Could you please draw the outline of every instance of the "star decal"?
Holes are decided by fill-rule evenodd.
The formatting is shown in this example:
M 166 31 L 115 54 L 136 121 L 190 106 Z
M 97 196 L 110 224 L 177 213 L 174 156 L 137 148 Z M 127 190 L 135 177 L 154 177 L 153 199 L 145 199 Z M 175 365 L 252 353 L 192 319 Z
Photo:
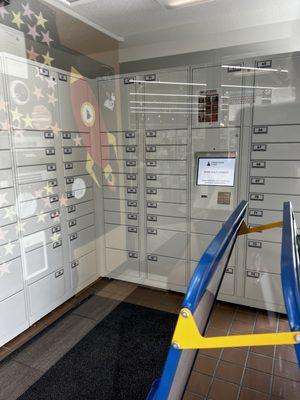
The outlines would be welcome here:
M 36 40 L 36 38 L 40 37 L 40 34 L 36 31 L 37 27 L 36 25 L 32 26 L 28 24 L 27 25 L 29 29 L 29 32 L 28 30 L 27 35 L 32 37 L 35 42 Z
M 10 242 L 8 242 L 4 247 L 5 251 L 5 255 L 13 255 L 13 249 L 14 249 L 16 245 Z
M 44 76 L 41 74 L 40 73 L 39 68 L 36 68 L 36 73 L 35 77 L 40 79 L 42 82 L 44 80 Z
M 59 200 L 60 201 L 60 205 L 62 206 L 66 206 L 68 205 L 68 201 L 67 197 L 64 196 L 66 195 L 62 195 Z
M 75 142 L 75 146 L 81 146 L 82 142 L 82 137 L 78 135 L 72 140 Z
M 38 101 L 43 98 L 44 98 L 44 95 L 42 93 L 42 88 L 35 86 L 35 91 L 34 89 L 33 95 L 36 96 L 36 97 Z
M 41 198 L 43 193 L 43 190 L 38 190 L 33 193 L 35 198 Z
M 22 119 L 25 124 L 25 128 L 31 128 L 33 127 L 32 122 L 33 121 L 30 117 L 28 113 L 27 113 L 25 118 L 22 118 Z
M 4 205 L 9 203 L 7 199 L 6 198 L 8 193 L 7 192 L 5 193 L 0 193 L 0 207 L 3 207 Z
M 25 228 L 26 222 L 23 222 L 19 221 L 16 226 L 16 232 L 19 233 L 25 232 Z
M 48 103 L 50 104 L 54 107 L 55 107 L 55 103 L 59 100 L 53 95 L 55 94 L 51 94 L 49 95 L 48 93 L 47 97 L 48 95 Z
M 16 212 L 14 207 L 9 207 L 11 208 L 6 208 L 5 210 L 5 214 L 4 219 L 9 219 L 11 223 L 12 222 L 16 221 L 15 220 Z
M 43 197 L 44 207 L 47 208 L 51 208 L 51 205 L 49 197 L 45 197 L 44 199 Z
M 44 188 L 44 190 L 45 190 L 47 195 L 52 194 L 53 194 L 53 187 L 49 186 L 48 183 L 47 184 Z
M 6 235 L 8 232 L 9 231 L 4 231 L 1 227 L 0 230 L 0 241 L 5 240 L 6 236 Z
M 7 104 L 8 103 L 4 101 L 2 97 L 0 100 L 0 111 L 6 111 Z
M 47 214 L 42 212 L 37 216 L 37 223 L 41 222 L 44 223 L 45 223 L 45 218 L 46 220 Z
M 0 267 L 0 278 L 2 278 L 5 274 L 9 274 L 11 273 L 9 269 L 9 265 L 11 264 L 3 263 L 5 264 L 1 264 Z
M 24 24 L 24 23 L 21 17 L 21 13 L 20 12 L 16 13 L 15 14 L 13 10 L 12 12 L 13 16 L 12 23 L 16 25 L 20 31 L 20 29 L 22 24 Z
M 61 236 L 61 234 L 56 232 L 56 233 L 53 234 L 53 236 L 51 236 L 51 240 L 53 243 L 59 240 Z
M 47 20 L 43 17 L 43 16 L 41 12 L 40 11 L 39 15 L 35 14 L 35 15 L 37 22 L 37 26 L 41 26 L 43 29 L 47 29 L 45 27 L 45 23 L 49 21 Z
M 51 129 L 56 136 L 61 132 L 61 130 L 56 122 L 54 126 L 50 126 Z
M 2 126 L 2 130 L 6 130 L 6 131 L 10 129 L 10 124 L 8 120 L 6 120 L 2 122 L 1 125 Z
M 54 40 L 50 38 L 50 34 L 48 30 L 46 33 L 42 32 L 41 33 L 43 37 L 41 41 L 44 43 L 46 43 L 48 47 L 50 47 L 50 43 L 54 41 Z
M 44 64 L 50 66 L 51 66 L 52 61 L 54 61 L 54 58 L 51 57 L 49 53 L 49 51 L 46 51 L 48 52 L 44 55 L 41 56 L 44 58 Z
M 39 56 L 39 54 L 35 52 L 34 48 L 32 45 L 30 50 L 27 49 L 26 51 L 27 53 L 27 57 L 29 60 L 36 61 L 38 56 Z
M 32 15 L 34 15 L 34 13 L 30 8 L 30 6 L 28 2 L 26 5 L 22 4 L 23 10 L 24 10 L 23 13 L 24 18 L 25 16 L 29 18 L 31 21 L 32 19 Z
M 13 121 L 16 121 L 21 122 L 21 117 L 23 117 L 23 114 L 19 113 L 17 107 L 13 110 L 11 110 L 12 118 Z
M 0 5 L 0 15 L 2 19 L 5 19 L 5 15 L 8 15 L 9 14 L 6 9 L 6 7 L 5 7 L 3 2 L 1 2 Z
M 48 78 L 47 81 L 48 89 L 56 90 L 55 89 L 56 84 L 57 86 L 57 82 L 54 80 L 50 78 Z

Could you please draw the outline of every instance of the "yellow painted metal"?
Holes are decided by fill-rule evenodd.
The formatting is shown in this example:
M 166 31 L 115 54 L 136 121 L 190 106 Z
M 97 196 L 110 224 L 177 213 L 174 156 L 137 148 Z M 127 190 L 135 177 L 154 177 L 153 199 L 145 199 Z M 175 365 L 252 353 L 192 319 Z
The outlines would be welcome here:
M 257 346 L 280 345 L 288 345 L 297 344 L 296 337 L 300 332 L 269 333 L 263 334 L 252 334 L 214 337 L 203 337 L 200 333 L 191 311 L 187 308 L 183 308 L 180 313 L 172 340 L 172 343 L 175 348 L 184 349 L 196 349 L 223 348 L 240 347 Z
M 243 221 L 240 228 L 238 232 L 238 235 L 242 235 L 258 232 L 275 228 L 280 227 L 282 227 L 283 223 L 283 221 L 277 221 L 273 223 L 263 225 L 252 227 L 248 227 L 244 221 Z

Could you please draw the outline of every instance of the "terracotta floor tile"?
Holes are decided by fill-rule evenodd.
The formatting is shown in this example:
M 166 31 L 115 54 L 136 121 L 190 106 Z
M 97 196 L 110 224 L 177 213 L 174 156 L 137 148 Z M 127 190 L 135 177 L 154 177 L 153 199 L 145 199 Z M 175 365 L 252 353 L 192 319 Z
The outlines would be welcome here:
M 259 312 L 256 322 L 255 326 L 255 330 L 260 330 L 271 331 L 275 332 L 277 329 L 277 324 L 278 318 L 276 314 L 272 313 L 265 313 Z
M 232 324 L 231 328 L 230 329 L 230 334 L 246 334 L 251 333 L 253 332 L 254 322 L 254 321 L 250 323 L 247 323 L 235 320 Z
M 222 354 L 221 357 L 222 360 L 234 363 L 241 365 L 244 365 L 246 361 L 247 355 L 247 351 L 235 348 L 228 348 L 224 349 Z
M 204 400 L 205 398 L 199 395 L 193 393 L 187 392 L 186 392 L 183 397 L 183 400 Z
M 250 353 L 247 362 L 247 367 L 250 368 L 267 373 L 271 374 L 272 372 L 273 362 L 273 358 L 253 353 Z
M 209 376 L 193 371 L 190 377 L 187 387 L 187 391 L 190 392 L 203 396 L 206 396 L 208 392 L 212 378 Z
M 247 368 L 244 375 L 243 379 L 242 386 L 246 387 L 265 393 L 269 393 L 271 388 L 270 389 L 271 383 L 271 376 L 270 374 L 266 374 L 262 372 L 250 369 Z
M 209 326 L 214 328 L 223 330 L 227 332 L 229 329 L 232 323 L 232 319 L 230 318 L 225 317 L 227 316 L 215 314 L 210 319 Z
M 282 359 L 280 360 L 285 360 L 291 362 L 297 363 L 297 360 L 295 350 L 293 345 L 289 346 L 284 346 L 284 345 L 282 346 L 276 346 L 275 358 Z
M 11 351 L 14 351 L 19 348 L 29 340 L 28 336 L 24 334 L 20 334 L 9 342 L 5 344 L 5 347 Z
M 273 346 L 258 346 L 256 347 L 252 347 L 250 348 L 250 352 L 267 356 L 272 357 L 274 356 L 275 347 Z
M 243 310 L 238 309 L 234 317 L 235 320 L 250 324 L 255 322 L 257 314 L 257 312 Z
M 264 393 L 258 392 L 251 389 L 245 388 L 243 387 L 241 390 L 239 398 L 239 400 L 269 400 L 269 395 Z
M 10 350 L 8 348 L 2 347 L 0 349 L 0 362 L 6 358 L 9 354 L 11 354 Z
M 213 375 L 217 364 L 217 359 L 198 354 L 196 358 L 193 370 L 200 372 L 207 375 Z
M 215 375 L 216 377 L 236 384 L 240 384 L 244 369 L 244 367 L 238 364 L 229 363 L 224 361 L 220 361 L 217 367 Z
M 286 332 L 290 331 L 290 327 L 288 321 L 285 319 L 279 319 L 279 323 L 278 330 L 280 332 Z
M 222 349 L 201 349 L 200 351 L 199 349 L 199 354 L 214 358 L 219 359 L 220 355 L 221 355 Z
M 224 399 L 229 400 L 236 400 L 238 395 L 238 389 L 239 389 L 238 385 L 218 379 L 214 379 L 210 389 L 208 399 L 215 400 L 220 400 Z
M 299 399 L 300 387 L 300 383 L 295 381 L 290 380 L 275 376 L 274 378 L 272 392 L 274 395 L 285 399 L 288 400 L 295 400 Z
M 274 375 L 289 379 L 291 379 L 300 382 L 300 369 L 298 365 L 298 364 L 288 362 L 288 361 L 283 360 L 279 359 L 275 359 Z
M 227 330 L 221 329 L 217 329 L 213 327 L 209 326 L 206 331 L 204 336 L 207 337 L 212 337 L 223 336 L 227 335 Z

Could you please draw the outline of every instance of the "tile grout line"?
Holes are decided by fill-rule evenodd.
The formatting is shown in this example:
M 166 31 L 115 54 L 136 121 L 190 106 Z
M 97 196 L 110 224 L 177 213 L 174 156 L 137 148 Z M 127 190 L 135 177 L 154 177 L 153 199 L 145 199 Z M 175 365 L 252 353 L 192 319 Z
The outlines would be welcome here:
M 276 350 L 277 348 L 275 344 L 274 349 L 273 356 L 272 369 L 271 376 L 270 389 L 270 393 L 268 399 L 268 400 L 272 400 L 273 385 L 274 381 L 275 364 L 276 354 Z M 277 316 L 276 333 L 280 332 L 279 331 L 279 313 Z

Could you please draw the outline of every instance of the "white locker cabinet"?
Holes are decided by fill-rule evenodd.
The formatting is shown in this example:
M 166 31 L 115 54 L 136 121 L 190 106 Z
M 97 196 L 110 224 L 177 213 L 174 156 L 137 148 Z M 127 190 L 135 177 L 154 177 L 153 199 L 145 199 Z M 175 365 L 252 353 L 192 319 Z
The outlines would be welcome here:
M 293 143 L 292 145 L 288 143 L 266 143 L 257 142 L 259 143 L 252 142 L 251 153 L 251 157 L 254 161 L 255 159 L 260 160 L 299 160 L 300 143 Z
M 187 202 L 187 191 L 185 190 L 175 189 L 153 188 L 146 188 L 146 197 L 147 201 L 153 201 L 169 203 L 186 204 Z
M 180 260 L 169 257 L 160 256 L 153 254 L 147 254 L 147 278 L 152 281 L 155 281 L 164 283 L 167 285 L 171 285 L 186 286 L 186 260 Z
M 46 148 L 55 146 L 55 134 L 51 131 L 33 131 L 28 130 L 24 131 L 13 131 L 12 136 L 13 145 L 15 149 L 30 148 L 36 149 L 37 148 Z
M 251 224 L 261 225 L 270 223 L 278 221 L 282 221 L 282 218 L 283 214 L 281 210 L 279 211 L 272 211 L 259 208 L 249 208 L 248 211 L 248 222 Z
M 146 202 L 147 212 L 148 215 L 167 216 L 179 217 L 183 218 L 187 218 L 187 205 L 183 204 L 171 203 L 166 203 L 158 202 L 150 200 Z
M 172 217 L 168 216 L 164 216 L 153 214 L 147 214 L 147 227 L 152 228 L 150 227 L 170 230 L 186 232 L 186 219 L 184 218 Z
M 284 55 L 284 57 L 268 57 L 257 61 L 257 65 L 265 60 L 268 64 L 268 68 L 274 70 L 267 73 L 263 71 L 255 71 L 255 98 L 253 116 L 253 121 L 254 125 L 273 125 L 296 124 L 300 122 L 299 109 L 299 96 L 296 95 L 299 90 L 300 59 L 299 56 Z
M 266 242 L 274 242 L 281 243 L 282 239 L 282 228 L 274 228 L 272 229 L 259 232 L 251 233 L 253 234 L 248 234 L 248 239 L 250 240 Z
M 69 253 L 70 261 L 80 257 L 85 255 L 95 250 L 95 241 L 96 235 L 95 230 L 95 226 L 92 226 L 77 232 L 68 235 L 69 245 Z
M 49 164 L 32 166 L 18 167 L 17 168 L 17 179 L 19 184 L 25 183 L 45 181 L 56 179 L 57 175 L 57 164 L 55 163 L 51 163 Z
M 15 223 L 17 220 L 17 215 L 15 206 L 9 206 L 11 207 L 6 207 L 0 208 L 0 226 L 6 225 L 8 224 Z
M 13 177 L 12 171 L 10 170 L 0 170 L 0 189 L 9 188 L 14 186 Z
M 116 146 L 103 146 L 102 144 L 101 149 L 101 159 L 104 160 L 136 160 L 138 157 L 138 149 L 137 145 Z
M 10 169 L 12 167 L 11 160 L 10 151 L 0 149 L 0 169 Z
M 62 240 L 60 240 L 38 248 L 34 250 L 26 252 L 24 260 L 25 272 L 25 278 L 28 285 L 42 278 L 59 269 L 62 265 L 63 255 Z
M 61 137 L 63 147 L 64 146 L 76 147 L 80 147 L 84 146 L 87 147 L 91 147 L 91 134 L 86 132 L 62 132 Z
M 68 192 L 73 191 L 71 192 L 76 192 L 77 198 L 80 199 L 84 197 L 86 191 L 88 187 L 93 187 L 93 180 L 91 176 L 89 175 L 82 175 L 78 176 L 77 175 L 73 176 L 65 177 L 65 188 Z
M 101 119 L 100 122 L 102 132 L 108 132 L 124 130 L 124 131 L 136 129 L 136 114 L 131 111 L 131 101 L 141 100 L 143 96 L 138 96 L 134 93 L 141 92 L 139 85 L 133 82 L 138 77 L 130 76 L 120 77 L 108 78 L 98 81 L 99 95 L 99 103 Z
M 215 235 L 219 232 L 222 227 L 222 223 L 218 221 L 201 220 L 197 220 L 193 219 L 192 221 L 191 219 L 191 232 L 195 233 L 199 233 L 209 235 Z
M 300 191 L 300 180 L 291 178 L 280 178 L 258 177 L 250 177 L 250 185 L 249 189 L 252 194 L 252 192 L 263 193 L 261 194 L 268 193 L 284 194 L 288 197 L 290 195 L 299 195 Z
M 58 97 L 56 73 L 47 67 L 42 67 L 27 60 L 7 58 L 6 64 L 9 98 L 9 102 L 12 116 L 11 120 L 13 130 L 21 130 L 48 130 L 59 123 L 58 102 Z
M 198 234 L 192 233 L 190 242 L 191 244 L 191 260 L 195 261 L 199 261 L 201 257 L 214 238 L 216 236 L 212 236 L 205 234 Z M 233 251 L 232 255 L 229 260 L 228 266 L 235 266 L 235 251 Z
M 239 145 L 240 132 L 240 128 L 229 127 L 227 128 L 217 128 L 203 129 L 193 129 L 192 134 L 192 146 L 193 152 L 197 151 L 206 152 L 215 152 L 238 151 Z
M 82 207 L 84 207 L 84 204 L 88 203 L 91 204 L 90 202 L 93 202 L 93 195 L 94 195 L 92 187 L 88 187 L 84 192 L 80 189 L 79 190 L 69 191 L 66 194 L 67 200 L 67 204 L 70 205 L 78 205 L 82 204 Z M 94 208 L 94 205 L 91 207 Z
M 51 227 L 60 223 L 61 221 L 61 215 L 60 210 L 56 210 L 38 215 L 36 215 L 27 219 L 22 221 L 22 231 L 24 236 L 29 235 L 36 232 L 45 230 Z
M 196 128 L 234 126 L 239 126 L 241 118 L 242 95 L 243 81 L 243 72 L 237 68 L 241 62 L 236 62 L 230 69 L 225 66 L 211 66 L 196 68 L 192 69 L 193 94 L 192 103 L 193 101 L 192 112 L 192 127 Z
M 68 220 L 81 217 L 90 213 L 95 210 L 94 203 L 94 201 L 93 200 L 82 203 L 80 203 L 67 206 L 67 218 Z
M 138 195 L 139 191 L 137 187 L 119 187 L 115 186 L 113 187 L 104 185 L 103 188 L 103 195 L 104 199 L 124 199 L 137 201 L 138 199 Z
M 78 259 L 74 260 L 70 263 L 71 269 L 72 283 L 72 287 L 75 291 L 75 294 L 81 290 L 97 279 L 98 273 L 97 269 L 97 265 L 96 252 L 94 251 Z
M 281 244 L 279 243 L 264 242 L 257 240 L 247 240 L 247 250 L 246 267 L 252 270 L 267 272 L 274 274 L 281 274 L 280 264 L 281 248 Z
M 30 305 L 30 320 L 31 324 L 32 324 L 57 307 L 59 305 L 64 302 L 65 298 L 66 280 L 65 272 L 63 268 L 62 268 L 35 282 L 28 286 L 29 299 Z
M 106 160 L 109 161 L 112 174 L 113 173 L 137 173 L 138 171 L 138 164 L 137 160 Z
M 16 224 L 12 224 L 10 225 L 0 226 L 0 230 L 1 234 L 0 239 L 0 246 L 1 246 L 7 243 L 16 241 L 18 238 L 18 225 Z
M 4 322 L 0 324 L 0 346 L 4 345 L 4 344 L 15 337 L 26 329 L 29 325 L 26 314 L 25 298 L 24 291 L 22 291 L 0 302 L 0 320 Z
M 64 146 L 63 149 L 63 160 L 67 162 L 72 161 L 86 161 L 87 159 L 87 153 L 91 154 L 91 148 L 89 147 L 78 147 Z
M 94 213 L 90 213 L 90 214 L 82 216 L 77 218 L 73 218 L 68 220 L 68 233 L 73 233 L 79 230 L 81 230 L 89 227 L 95 224 L 95 215 Z
M 0 302 L 6 298 L 22 290 L 23 290 L 23 274 L 21 261 L 20 257 L 12 260 L 3 263 L 1 258 L 0 269 Z
M 18 240 L 16 241 L 11 242 L 7 245 L 4 245 L 6 244 L 0 246 L 0 257 L 1 263 L 5 263 L 17 258 L 20 257 L 21 253 L 20 252 L 20 244 Z
M 138 201 L 132 200 L 111 199 L 104 199 L 104 211 L 124 212 L 129 213 L 133 212 L 137 213 L 139 210 L 138 205 Z
M 187 154 L 187 150 L 185 145 L 155 145 L 151 144 L 153 145 L 145 145 L 145 155 L 146 159 L 167 160 L 186 160 Z
M 265 160 L 255 160 L 251 161 L 251 170 L 250 172 L 251 176 L 256 176 L 279 177 L 300 178 L 299 161 L 281 161 L 283 160 L 277 161 L 272 161 L 263 159 Z
M 119 212 L 115 212 L 105 211 L 104 214 L 104 219 L 105 223 L 109 223 L 119 225 L 123 225 L 138 226 L 139 224 L 139 216 L 135 209 L 135 212 L 123 213 Z
M 137 100 L 144 100 L 146 103 L 139 104 L 137 103 L 134 111 L 143 113 L 145 121 L 145 129 L 170 129 L 174 128 L 178 129 L 187 127 L 188 121 L 188 104 L 190 100 L 189 91 L 190 86 L 187 85 L 188 79 L 188 72 L 186 68 L 181 70 L 160 71 L 148 74 L 143 77 L 144 82 L 144 99 L 141 95 Z
M 22 238 L 23 247 L 26 252 L 39 248 L 42 246 L 46 246 L 48 244 L 52 244 L 57 241 L 61 241 L 60 240 L 62 236 L 62 230 L 61 225 L 55 225 L 48 229 L 36 232 L 32 234 L 27 235 Z
M 75 162 L 64 162 L 64 176 L 68 177 L 69 176 L 78 176 L 87 174 L 87 171 L 91 169 L 92 165 L 92 162 L 90 161 L 79 161 Z
M 58 208 L 60 203 L 59 202 L 60 198 L 58 194 L 55 194 L 48 197 L 46 197 L 38 199 L 34 199 L 27 201 L 23 201 L 21 202 L 20 200 L 22 200 L 22 196 L 19 197 L 19 212 L 19 216 L 21 219 L 25 219 L 32 216 L 33 215 L 38 215 L 42 214 L 46 211 L 49 212 L 53 211 Z
M 120 173 L 115 173 L 114 176 L 114 186 L 124 186 L 128 187 L 137 186 L 138 182 L 138 174 L 136 173 L 128 173 L 124 174 Z M 103 178 L 103 185 L 108 186 L 110 186 L 105 178 L 106 176 L 106 174 L 104 173 L 102 174 Z
M 0 148 L 3 149 L 8 149 L 10 148 L 9 137 L 9 133 L 5 131 L 0 130 Z M 0 86 L 1 84 L 1 77 L 0 79 Z
M 106 247 L 111 248 L 115 248 L 124 250 L 139 251 L 139 228 L 136 226 L 127 226 L 117 225 L 105 223 L 105 239 Z
M 8 188 L 6 189 L 0 189 L 0 198 L 4 198 L 5 200 L 2 202 L 0 202 L 0 207 L 7 207 L 11 206 L 15 204 L 15 195 L 14 188 Z
M 22 199 L 30 200 L 38 198 L 46 197 L 50 195 L 55 195 L 59 193 L 58 181 L 57 178 L 53 178 L 46 181 L 38 181 L 33 183 L 27 182 L 29 183 L 25 183 L 19 184 L 19 193 Z
M 158 160 L 146 160 L 146 173 L 163 174 L 175 175 L 182 174 L 186 174 L 187 172 L 187 163 L 186 161 Z
M 172 257 L 180 259 L 186 259 L 186 233 L 184 232 L 173 231 L 154 228 L 146 228 L 147 253 L 151 254 L 155 254 L 163 256 Z
M 283 203 L 288 200 L 292 202 L 294 211 L 296 212 L 300 212 L 300 196 L 294 195 L 278 194 L 256 193 L 254 192 L 249 194 L 249 208 L 257 208 L 281 211 L 283 210 Z
M 187 145 L 188 139 L 188 131 L 186 130 L 171 129 L 169 130 L 154 130 L 146 131 L 145 134 L 145 141 L 146 145 L 151 145 L 151 144 L 155 145 L 159 144 L 164 145 Z
M 140 266 L 139 253 L 136 251 L 129 251 L 117 249 L 106 248 L 105 252 L 106 258 L 106 272 L 110 274 L 116 278 L 126 279 L 126 277 L 133 278 L 140 278 Z
M 255 143 L 290 143 L 294 143 L 299 141 L 299 125 L 257 125 L 252 128 L 252 141 Z
M 106 146 L 113 143 L 114 145 L 118 146 L 137 145 L 138 143 L 138 132 L 136 131 L 121 131 L 117 132 L 104 132 L 100 133 L 100 138 L 101 144 L 102 146 Z
M 85 105 L 88 101 L 88 83 L 86 79 L 77 74 L 58 73 L 58 86 L 59 104 L 61 127 L 63 131 L 89 132 L 89 128 L 84 121 L 88 121 L 91 116 L 88 119 L 85 114 Z
M 255 271 L 251 270 L 246 270 L 245 287 L 245 297 L 256 301 L 260 303 L 263 308 L 265 307 L 268 308 L 268 303 L 275 304 L 283 306 L 284 302 L 282 291 L 281 276 L 275 274 Z
M 187 187 L 187 177 L 184 175 L 171 175 L 153 174 L 149 174 L 147 173 L 145 177 L 146 179 L 146 186 L 149 188 L 159 188 L 180 189 L 186 189 Z

